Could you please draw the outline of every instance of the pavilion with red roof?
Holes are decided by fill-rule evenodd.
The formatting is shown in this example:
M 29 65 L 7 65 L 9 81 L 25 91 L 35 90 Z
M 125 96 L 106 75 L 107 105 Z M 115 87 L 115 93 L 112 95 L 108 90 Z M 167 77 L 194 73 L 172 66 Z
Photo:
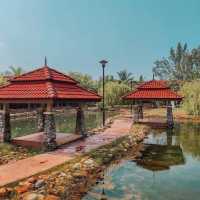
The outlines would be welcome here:
M 153 80 L 142 83 L 135 90 L 128 94 L 123 97 L 123 99 L 128 100 L 134 101 L 136 105 L 135 107 L 134 114 L 134 121 L 138 123 L 139 119 L 143 119 L 143 104 L 144 102 L 161 101 L 165 101 L 167 105 L 167 123 L 169 127 L 173 127 L 173 119 L 172 106 L 171 102 L 174 101 L 181 101 L 183 97 L 179 95 L 175 92 L 171 90 L 169 86 L 166 83 L 166 81 L 158 80 Z
M 25 104 L 30 106 L 31 105 L 37 108 L 38 114 L 38 131 L 43 132 L 44 136 L 44 140 L 43 142 L 45 147 L 50 150 L 56 148 L 56 133 L 53 109 L 58 106 L 69 105 L 75 107 L 77 110 L 76 129 L 76 133 L 80 134 L 85 135 L 84 115 L 83 109 L 83 105 L 92 102 L 97 102 L 101 101 L 101 97 L 94 92 L 86 89 L 80 86 L 78 82 L 72 78 L 56 70 L 49 67 L 45 58 L 45 65 L 42 67 L 35 70 L 16 77 L 10 80 L 9 84 L 0 88 L 0 103 L 2 110 L 0 117 L 0 125 L 2 130 L 4 142 L 11 142 L 10 114 L 10 110 Z

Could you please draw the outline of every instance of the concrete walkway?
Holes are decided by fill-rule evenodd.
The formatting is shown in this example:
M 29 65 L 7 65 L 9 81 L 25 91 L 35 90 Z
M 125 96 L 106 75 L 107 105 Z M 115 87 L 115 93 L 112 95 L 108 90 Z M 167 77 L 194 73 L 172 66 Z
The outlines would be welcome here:
M 129 131 L 131 127 L 132 122 L 130 118 L 122 117 L 115 120 L 111 127 L 107 129 L 103 132 L 75 142 L 64 146 L 61 148 L 53 152 L 37 155 L 32 157 L 17 161 L 16 162 L 0 166 L 0 187 L 23 179 L 57 166 L 75 157 L 76 155 L 84 153 L 101 146 L 107 144 L 120 137 L 126 135 Z

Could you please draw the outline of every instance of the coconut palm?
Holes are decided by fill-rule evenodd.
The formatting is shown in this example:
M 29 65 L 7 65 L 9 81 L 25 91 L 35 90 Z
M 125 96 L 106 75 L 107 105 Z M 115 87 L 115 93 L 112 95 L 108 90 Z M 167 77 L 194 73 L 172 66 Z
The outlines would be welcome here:
M 23 69 L 21 67 L 17 67 L 12 66 L 8 67 L 10 68 L 10 71 L 12 75 L 17 76 L 21 75 L 23 73 Z
M 133 81 L 134 77 L 133 79 L 133 74 L 131 72 L 127 72 L 127 70 L 122 70 L 118 72 L 117 72 L 119 79 L 120 82 L 129 83 L 132 81 Z

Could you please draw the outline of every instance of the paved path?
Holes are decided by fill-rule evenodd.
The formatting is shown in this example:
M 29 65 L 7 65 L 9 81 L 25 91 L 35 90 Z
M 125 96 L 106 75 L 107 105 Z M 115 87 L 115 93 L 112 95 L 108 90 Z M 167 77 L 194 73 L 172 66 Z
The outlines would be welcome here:
M 61 164 L 73 158 L 78 154 L 86 152 L 103 145 L 109 143 L 118 138 L 124 135 L 128 134 L 131 127 L 131 118 L 122 117 L 115 120 L 111 127 L 107 129 L 103 132 L 89 137 L 83 140 L 77 141 L 73 143 L 63 146 L 59 149 L 53 152 L 37 155 L 32 157 L 17 161 L 16 162 L 0 166 L 0 186 L 1 186 L 18 181 L 36 174 L 52 168 Z

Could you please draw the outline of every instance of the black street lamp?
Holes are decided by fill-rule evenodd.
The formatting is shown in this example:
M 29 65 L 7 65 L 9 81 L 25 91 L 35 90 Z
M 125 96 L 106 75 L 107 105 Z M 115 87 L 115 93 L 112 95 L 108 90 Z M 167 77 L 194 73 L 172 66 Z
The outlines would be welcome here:
M 105 126 L 105 70 L 106 64 L 109 62 L 105 60 L 101 60 L 99 63 L 102 65 L 103 75 L 103 109 L 102 107 L 103 111 L 102 109 L 103 113 L 103 126 Z
M 131 101 L 131 114 L 133 114 L 133 101 Z M 130 81 L 131 87 L 131 91 L 133 91 L 133 80 Z

